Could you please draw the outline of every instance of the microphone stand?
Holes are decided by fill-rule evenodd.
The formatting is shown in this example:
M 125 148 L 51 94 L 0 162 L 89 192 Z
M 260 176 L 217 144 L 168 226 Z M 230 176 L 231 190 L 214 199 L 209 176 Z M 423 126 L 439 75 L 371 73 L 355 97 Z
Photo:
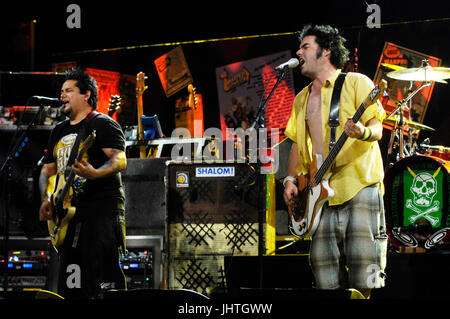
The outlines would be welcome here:
M 278 86 L 280 82 L 284 79 L 287 67 L 286 65 L 286 67 L 282 69 L 280 74 L 278 77 L 277 81 L 268 96 L 266 100 L 259 106 L 257 114 L 253 122 L 250 127 L 250 129 L 252 129 L 259 125 L 259 127 L 265 127 L 264 113 L 267 105 L 274 92 Z
M 263 275 L 264 271 L 263 262 L 263 256 L 265 252 L 265 246 L 264 225 L 263 227 L 265 212 L 265 206 L 260 203 L 266 203 L 263 184 L 265 180 L 265 176 L 261 176 L 261 163 L 258 159 L 257 164 L 257 173 L 259 173 L 257 177 L 258 181 L 258 199 L 257 203 L 258 215 L 258 235 L 259 239 L 258 248 L 259 276 L 259 288 L 262 289 L 264 285 L 263 284 Z M 265 120 L 264 115 L 266 107 L 269 101 L 279 84 L 285 77 L 286 70 L 289 66 L 285 66 L 281 71 L 274 86 L 265 101 L 259 106 L 257 114 L 254 120 L 249 129 L 261 128 L 265 128 Z
M 12 172 L 12 166 L 11 161 L 15 158 L 19 157 L 20 153 L 26 145 L 28 138 L 27 136 L 29 131 L 35 124 L 36 119 L 40 116 L 44 108 L 44 104 L 41 103 L 37 113 L 35 115 L 17 140 L 14 146 L 8 154 L 0 169 L 0 177 L 3 181 L 2 186 L 2 195 L 7 197 L 7 200 L 3 200 L 4 224 L 3 249 L 4 254 L 3 273 L 3 291 L 6 292 L 8 287 L 8 273 L 9 251 L 9 208 L 8 206 L 11 202 L 11 196 L 10 191 L 7 191 L 7 187 L 11 180 Z M 17 125 L 17 130 L 19 130 L 19 125 Z M 26 104 L 28 107 L 29 101 Z

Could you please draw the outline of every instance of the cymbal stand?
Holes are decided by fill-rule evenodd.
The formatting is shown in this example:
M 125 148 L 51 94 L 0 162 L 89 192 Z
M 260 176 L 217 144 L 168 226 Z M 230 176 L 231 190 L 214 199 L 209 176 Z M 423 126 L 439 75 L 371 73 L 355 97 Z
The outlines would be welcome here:
M 400 159 L 405 157 L 405 153 L 407 152 L 404 147 L 405 147 L 404 139 L 403 134 L 403 129 L 405 125 L 404 118 L 404 110 L 407 109 L 411 117 L 410 109 L 407 105 L 411 100 L 419 91 L 425 87 L 430 86 L 433 82 L 424 82 L 421 86 L 411 93 L 404 99 L 397 102 L 397 106 L 385 119 L 392 117 L 395 113 L 399 112 L 399 124 L 394 126 L 394 129 L 392 130 L 390 142 L 389 141 L 388 155 L 392 155 L 392 150 L 394 137 L 398 130 L 399 142 L 399 154 L 398 156 Z M 411 143 L 411 137 L 409 141 Z M 410 151 L 412 149 L 410 145 Z M 411 86 L 412 88 L 412 81 Z

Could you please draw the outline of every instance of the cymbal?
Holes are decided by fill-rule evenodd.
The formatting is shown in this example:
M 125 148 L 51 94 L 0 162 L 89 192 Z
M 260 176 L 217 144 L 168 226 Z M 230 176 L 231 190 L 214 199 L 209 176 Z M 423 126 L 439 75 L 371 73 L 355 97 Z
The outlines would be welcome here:
M 407 69 L 408 68 L 404 67 L 392 64 L 385 63 L 381 63 L 381 65 L 395 71 Z
M 403 70 L 407 69 L 408 68 L 397 65 L 385 63 L 381 63 L 381 65 L 392 70 L 396 71 Z M 448 82 L 444 80 L 436 80 L 436 82 L 447 84 Z M 389 74 L 388 75 L 389 77 Z
M 433 128 L 417 122 L 411 121 L 404 119 L 404 124 L 411 128 L 421 129 L 422 130 L 435 131 L 435 129 Z M 400 122 L 400 119 L 398 115 L 397 115 L 385 119 L 384 122 L 392 124 L 395 124 Z
M 399 80 L 412 81 L 438 81 L 450 78 L 450 68 L 440 67 L 431 67 L 428 66 L 424 67 L 404 69 L 388 72 L 387 76 L 393 79 Z

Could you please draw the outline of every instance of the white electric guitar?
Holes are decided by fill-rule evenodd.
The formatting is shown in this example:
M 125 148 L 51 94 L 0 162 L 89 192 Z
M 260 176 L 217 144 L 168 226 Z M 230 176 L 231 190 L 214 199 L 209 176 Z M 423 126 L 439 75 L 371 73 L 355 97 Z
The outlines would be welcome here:
M 328 181 L 330 173 L 324 178 L 335 158 L 349 136 L 344 131 L 323 162 L 321 154 L 314 157 L 310 167 L 309 174 L 298 176 L 297 180 L 298 184 L 299 194 L 288 207 L 289 217 L 289 226 L 290 232 L 294 235 L 304 237 L 311 237 L 317 229 L 321 215 L 323 206 L 330 198 L 334 196 L 334 190 L 330 188 Z M 381 80 L 379 84 L 370 92 L 368 96 L 359 107 L 352 118 L 353 123 L 357 123 L 367 107 L 375 102 L 380 96 L 382 92 L 386 90 L 387 84 L 386 80 Z

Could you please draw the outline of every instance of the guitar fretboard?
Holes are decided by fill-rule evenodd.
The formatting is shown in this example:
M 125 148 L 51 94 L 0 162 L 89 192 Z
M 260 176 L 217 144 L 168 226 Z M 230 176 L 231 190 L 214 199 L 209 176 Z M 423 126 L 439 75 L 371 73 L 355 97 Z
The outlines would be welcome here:
M 337 155 L 340 150 L 346 141 L 348 137 L 345 131 L 344 131 L 330 151 L 327 157 L 317 172 L 313 177 L 316 184 L 319 184 L 333 162 Z M 357 123 L 366 109 L 366 102 L 363 102 L 359 107 L 355 113 L 352 119 L 353 123 Z M 377 97 L 381 92 L 381 88 L 377 85 L 369 94 L 369 98 L 371 102 L 375 101 Z

